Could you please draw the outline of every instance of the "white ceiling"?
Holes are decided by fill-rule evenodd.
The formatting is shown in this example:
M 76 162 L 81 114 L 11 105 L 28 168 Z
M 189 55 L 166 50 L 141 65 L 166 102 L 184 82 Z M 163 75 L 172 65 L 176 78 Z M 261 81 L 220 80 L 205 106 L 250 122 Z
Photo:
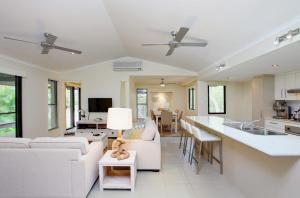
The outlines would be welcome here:
M 0 36 L 9 36 L 34 41 L 43 41 L 43 32 L 48 32 L 58 36 L 57 45 L 83 50 L 83 55 L 72 55 L 68 53 L 53 50 L 47 55 L 41 55 L 39 46 L 31 45 L 0 39 L 0 53 L 54 70 L 65 70 L 124 56 L 130 56 L 167 64 L 198 71 L 260 39 L 295 18 L 299 13 L 300 0 L 229 0 L 225 1 L 215 0 L 121 0 L 60 0 L 44 1 L 28 0 L 24 1 L 16 0 L 0 0 Z M 180 26 L 187 26 L 191 28 L 186 39 L 191 42 L 191 38 L 206 39 L 209 43 L 206 48 L 178 48 L 172 56 L 166 58 L 167 47 L 141 47 L 140 43 L 161 42 L 167 42 L 171 39 L 167 32 L 178 30 Z
M 271 75 L 288 72 L 292 72 L 300 69 L 300 58 L 299 54 L 300 50 L 300 41 L 299 41 L 292 44 L 288 45 L 256 58 L 231 68 L 222 71 L 208 78 L 209 80 L 241 81 L 250 80 L 253 76 L 257 76 L 263 74 L 273 74 Z M 272 64 L 278 65 L 278 67 L 273 67 Z
M 44 40 L 43 33 L 48 32 L 58 36 L 56 43 L 58 45 L 83 51 L 83 55 L 73 55 L 69 53 L 52 49 L 48 55 L 44 55 L 40 54 L 41 50 L 39 46 L 11 41 L 0 38 L 0 53 L 53 70 L 65 70 L 120 57 L 126 55 L 119 37 L 114 28 L 103 4 L 101 0 L 53 0 L 49 1 L 43 0 L 0 0 L 0 37 L 6 36 L 15 37 L 26 40 L 39 42 Z

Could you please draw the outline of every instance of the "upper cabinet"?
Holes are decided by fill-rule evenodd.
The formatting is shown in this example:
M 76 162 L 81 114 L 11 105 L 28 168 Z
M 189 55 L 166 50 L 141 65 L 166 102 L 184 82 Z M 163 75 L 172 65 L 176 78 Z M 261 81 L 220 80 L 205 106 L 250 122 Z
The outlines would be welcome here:
M 288 93 L 287 91 L 290 89 L 300 88 L 300 82 L 299 78 L 300 76 L 300 72 L 298 73 L 292 73 L 281 75 L 276 75 L 275 78 L 275 100 L 297 100 L 297 95 L 294 93 Z

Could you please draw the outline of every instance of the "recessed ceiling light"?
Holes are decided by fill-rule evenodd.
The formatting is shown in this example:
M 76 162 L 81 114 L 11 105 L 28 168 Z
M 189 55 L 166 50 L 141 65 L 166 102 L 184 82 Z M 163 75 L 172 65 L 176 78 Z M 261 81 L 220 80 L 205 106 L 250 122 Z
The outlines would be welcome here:
M 271 66 L 275 68 L 278 67 L 280 66 L 277 64 L 274 64 Z
M 73 52 L 71 52 L 71 54 L 76 54 Z

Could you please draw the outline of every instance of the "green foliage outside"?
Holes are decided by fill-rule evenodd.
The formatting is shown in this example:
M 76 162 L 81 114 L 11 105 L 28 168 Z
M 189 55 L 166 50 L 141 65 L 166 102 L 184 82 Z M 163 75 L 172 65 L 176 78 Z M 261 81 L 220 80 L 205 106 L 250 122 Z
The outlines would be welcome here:
M 15 126 L 14 128 L 15 120 L 15 113 L 7 114 L 1 114 L 2 113 L 15 112 L 15 86 L 1 85 L 0 84 L 0 125 L 11 123 L 7 128 L 0 128 L 0 136 L 15 136 Z
M 224 112 L 224 86 L 210 86 L 209 89 L 209 95 L 210 93 L 209 100 L 209 109 L 211 113 L 220 113 Z

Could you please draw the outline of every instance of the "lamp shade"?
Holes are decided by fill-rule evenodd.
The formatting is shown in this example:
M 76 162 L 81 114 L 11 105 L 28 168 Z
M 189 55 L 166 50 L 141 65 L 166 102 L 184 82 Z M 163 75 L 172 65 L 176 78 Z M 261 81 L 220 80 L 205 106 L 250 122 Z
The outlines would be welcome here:
M 131 129 L 132 127 L 132 110 L 129 108 L 109 108 L 108 111 L 107 124 L 107 128 L 115 130 L 122 130 Z

